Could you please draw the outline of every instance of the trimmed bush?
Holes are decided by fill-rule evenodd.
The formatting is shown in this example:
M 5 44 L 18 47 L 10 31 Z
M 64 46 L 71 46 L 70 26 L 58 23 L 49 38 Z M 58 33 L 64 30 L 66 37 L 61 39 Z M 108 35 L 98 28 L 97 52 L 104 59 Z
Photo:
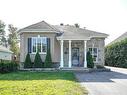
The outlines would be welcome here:
M 87 67 L 89 68 L 93 68 L 94 66 L 94 64 L 92 56 L 90 52 L 88 50 L 87 55 L 87 64 L 88 62 Z
M 34 68 L 39 68 L 43 67 L 42 60 L 40 55 L 38 51 L 35 56 L 34 63 Z
M 30 54 L 28 53 L 26 56 L 26 58 L 24 64 L 24 68 L 32 68 L 32 63 L 30 58 Z
M 105 50 L 105 65 L 110 66 L 118 67 L 127 68 L 127 39 L 123 40 L 119 42 L 117 42 L 111 45 L 106 47 Z
M 96 68 L 99 69 L 104 69 L 105 67 L 101 65 L 96 65 Z
M 47 53 L 45 60 L 44 67 L 49 68 L 52 66 L 52 61 L 50 51 L 48 48 Z
M 0 65 L 0 73 L 5 73 L 12 72 L 18 70 L 18 64 L 14 62 L 11 62 L 7 63 L 1 62 Z

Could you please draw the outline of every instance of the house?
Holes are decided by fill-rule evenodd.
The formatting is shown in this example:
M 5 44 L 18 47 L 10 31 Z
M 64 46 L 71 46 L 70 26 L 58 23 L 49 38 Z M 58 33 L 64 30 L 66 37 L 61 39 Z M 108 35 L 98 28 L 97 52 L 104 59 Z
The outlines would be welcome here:
M 106 46 L 108 46 L 113 44 L 117 42 L 119 42 L 127 38 L 127 32 L 124 33 L 113 41 Z
M 33 61 L 34 61 L 35 55 L 38 50 L 40 54 L 43 62 L 44 62 L 46 54 L 47 48 L 51 49 L 50 50 L 53 63 L 55 63 L 59 64 L 60 68 L 67 67 L 65 68 L 78 67 L 82 67 L 87 68 L 87 62 L 86 57 L 87 51 L 90 51 L 93 57 L 95 66 L 96 65 L 104 65 L 104 54 L 105 38 L 109 35 L 102 33 L 100 33 L 86 29 L 85 29 L 70 25 L 62 25 L 64 24 L 58 25 L 51 25 L 44 21 L 43 21 L 36 23 L 19 30 L 20 38 L 20 61 L 21 63 L 24 62 L 25 58 L 27 53 L 30 53 L 31 59 Z
M 7 48 L 3 46 L 0 46 L 0 59 L 5 60 L 12 60 L 12 58 L 13 52 L 11 51 Z

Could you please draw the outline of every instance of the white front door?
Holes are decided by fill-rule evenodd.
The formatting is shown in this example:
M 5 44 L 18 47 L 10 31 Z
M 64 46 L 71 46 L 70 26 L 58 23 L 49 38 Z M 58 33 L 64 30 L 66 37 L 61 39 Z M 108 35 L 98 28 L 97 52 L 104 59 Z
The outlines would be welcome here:
M 79 48 L 72 48 L 72 66 L 78 66 L 79 64 Z

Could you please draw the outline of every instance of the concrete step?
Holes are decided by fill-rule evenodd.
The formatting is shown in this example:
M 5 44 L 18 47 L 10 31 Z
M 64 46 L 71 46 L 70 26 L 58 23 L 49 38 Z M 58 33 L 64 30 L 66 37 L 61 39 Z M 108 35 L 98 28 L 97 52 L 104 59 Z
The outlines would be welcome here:
M 82 71 L 89 72 L 89 68 L 79 67 L 75 67 L 69 68 L 63 67 L 65 68 L 60 68 L 60 70 L 67 71 Z

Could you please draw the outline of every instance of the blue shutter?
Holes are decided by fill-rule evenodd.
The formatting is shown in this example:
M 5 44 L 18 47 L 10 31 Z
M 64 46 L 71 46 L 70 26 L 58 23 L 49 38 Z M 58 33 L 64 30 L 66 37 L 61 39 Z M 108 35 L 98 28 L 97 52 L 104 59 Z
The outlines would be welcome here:
M 47 49 L 51 50 L 50 49 L 50 38 L 47 38 Z
M 28 38 L 28 53 L 31 53 L 32 49 L 32 39 L 30 38 Z

